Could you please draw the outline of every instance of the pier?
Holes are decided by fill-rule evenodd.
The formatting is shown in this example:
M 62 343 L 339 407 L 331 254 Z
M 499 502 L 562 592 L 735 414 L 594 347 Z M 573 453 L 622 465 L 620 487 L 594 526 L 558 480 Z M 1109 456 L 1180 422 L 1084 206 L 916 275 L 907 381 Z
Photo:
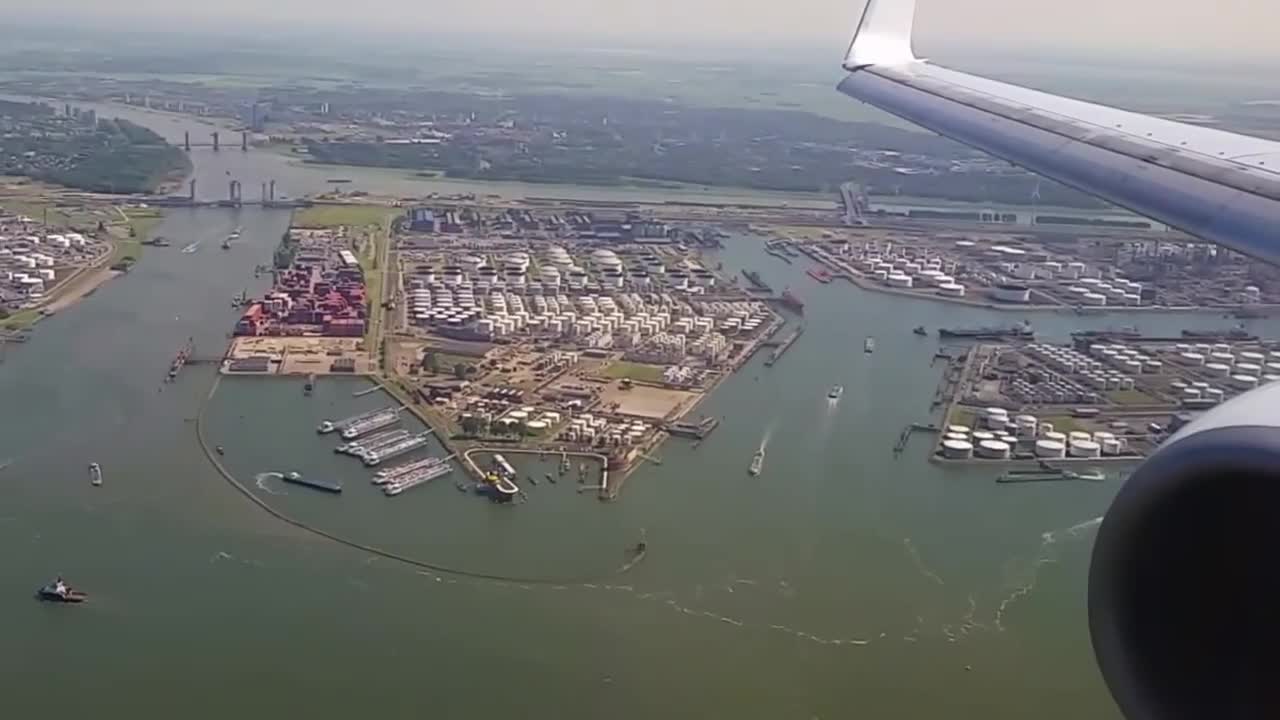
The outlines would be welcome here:
M 803 333 L 805 328 L 801 325 L 789 335 L 781 341 L 779 345 L 775 348 L 768 359 L 763 363 L 767 367 L 772 367 L 792 346 L 800 337 Z

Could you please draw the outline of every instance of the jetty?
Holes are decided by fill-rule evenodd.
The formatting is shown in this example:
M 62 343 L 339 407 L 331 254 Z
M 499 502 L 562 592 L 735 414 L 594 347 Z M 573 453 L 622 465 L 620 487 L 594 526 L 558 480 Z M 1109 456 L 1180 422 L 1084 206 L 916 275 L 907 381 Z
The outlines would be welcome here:
M 792 346 L 800 337 L 803 333 L 805 328 L 802 324 L 794 330 L 791 334 L 784 338 L 772 352 L 770 356 L 763 364 L 767 367 L 772 367 Z

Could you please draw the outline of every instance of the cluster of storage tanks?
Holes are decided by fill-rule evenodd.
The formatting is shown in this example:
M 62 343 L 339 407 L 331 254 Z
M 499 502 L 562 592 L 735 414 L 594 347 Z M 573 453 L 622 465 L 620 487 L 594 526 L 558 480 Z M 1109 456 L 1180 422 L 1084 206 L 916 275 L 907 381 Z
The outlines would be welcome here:
M 563 416 L 559 412 L 551 411 L 539 411 L 530 405 L 509 412 L 495 422 L 509 431 L 523 425 L 529 435 L 543 435 L 561 422 Z
M 588 414 L 584 414 L 571 420 L 566 428 L 560 433 L 559 438 L 568 442 L 609 447 L 623 447 L 641 444 L 651 429 L 649 425 L 641 421 L 627 422 L 613 422 L 606 418 Z
M 949 425 L 941 443 L 944 458 L 958 460 L 975 458 L 997 460 L 1010 459 L 1020 443 L 1034 447 L 1035 456 L 1042 459 L 1091 458 L 1120 455 L 1128 451 L 1127 440 L 1105 431 L 1092 432 L 1074 431 L 1067 433 L 1056 431 L 1052 423 L 1040 422 L 1036 416 L 1026 415 L 1010 416 L 1007 410 L 997 407 L 983 409 L 980 415 L 980 427 L 972 429 L 963 425 Z
M 642 290 L 665 288 L 680 291 L 704 292 L 716 285 L 716 275 L 704 267 L 687 261 L 669 270 L 659 257 L 649 256 L 636 260 L 629 268 L 614 251 L 604 248 L 593 250 L 581 265 L 563 247 L 553 246 L 546 250 L 536 273 L 531 273 L 532 259 L 528 252 L 517 251 L 506 254 L 495 263 L 480 255 L 462 255 L 441 269 L 428 271 L 424 274 L 433 280 L 437 278 L 446 285 L 455 286 L 470 282 L 478 285 L 483 292 L 495 287 L 527 288 L 553 292 L 563 288 L 578 291 L 620 290 L 626 287 Z
M 697 305 L 704 315 L 693 316 L 694 308 L 684 303 L 646 303 L 637 293 L 624 293 L 617 298 L 592 294 L 571 298 L 567 295 L 526 295 L 495 289 L 479 294 L 470 283 L 452 287 L 440 282 L 428 284 L 425 278 L 415 278 L 408 293 L 408 310 L 414 323 L 421 326 L 458 328 L 471 327 L 486 337 L 502 337 L 524 332 L 569 337 L 585 336 L 595 333 L 618 335 L 624 344 L 634 344 L 665 331 L 680 335 L 703 336 L 718 329 L 727 334 L 756 331 L 770 317 L 767 308 L 755 302 L 710 302 Z
M 1106 281 L 1096 278 L 1081 278 L 1065 289 L 1069 300 L 1079 305 L 1092 306 L 1105 306 L 1109 305 L 1136 306 L 1140 305 L 1143 286 L 1137 282 L 1119 278 Z
M 887 245 L 884 257 L 869 251 L 857 260 L 859 268 L 870 277 L 893 288 L 906 289 L 936 288 L 939 294 L 949 297 L 964 297 L 966 290 L 963 285 L 956 283 L 954 277 L 945 270 L 943 260 L 939 258 L 912 259 L 904 256 L 892 257 L 892 246 Z
M 1223 383 L 1238 391 L 1247 391 L 1266 383 L 1280 381 L 1280 351 L 1246 350 L 1237 350 L 1228 344 L 1176 344 L 1171 352 L 1171 359 L 1180 365 L 1196 370 L 1203 376 Z M 1214 405 L 1225 399 L 1225 392 L 1204 382 L 1187 383 L 1179 381 L 1171 385 L 1172 389 L 1180 393 L 1183 404 L 1192 408 Z

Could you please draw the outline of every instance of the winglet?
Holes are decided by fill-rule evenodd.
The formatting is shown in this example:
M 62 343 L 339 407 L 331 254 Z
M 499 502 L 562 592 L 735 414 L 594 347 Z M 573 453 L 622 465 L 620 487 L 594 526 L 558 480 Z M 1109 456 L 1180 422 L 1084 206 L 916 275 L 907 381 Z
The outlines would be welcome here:
M 916 4 L 916 0 L 868 0 L 865 8 L 845 57 L 843 67 L 852 72 L 871 65 L 901 65 L 916 61 L 912 48 L 912 30 Z

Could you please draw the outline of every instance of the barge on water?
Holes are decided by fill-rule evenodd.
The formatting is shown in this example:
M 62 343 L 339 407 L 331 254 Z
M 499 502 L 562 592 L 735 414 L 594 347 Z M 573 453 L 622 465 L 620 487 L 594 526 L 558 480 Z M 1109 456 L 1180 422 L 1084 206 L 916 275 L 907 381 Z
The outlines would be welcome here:
M 290 472 L 281 476 L 285 482 L 296 485 L 303 486 L 331 493 L 338 494 L 342 492 L 342 485 L 333 481 L 308 479 L 296 472 Z
M 406 438 L 388 446 L 384 446 L 377 451 L 367 451 L 363 457 L 364 464 L 370 468 L 383 462 L 408 453 L 426 445 L 431 432 L 426 432 L 414 437 Z
M 441 462 L 437 464 L 411 474 L 406 477 L 396 480 L 385 485 L 382 491 L 388 496 L 396 496 L 409 489 L 423 485 L 453 472 L 453 465 L 447 462 Z
M 369 433 L 386 428 L 399 422 L 399 408 L 386 410 L 366 419 L 357 422 L 342 430 L 341 435 L 345 440 L 353 440 Z

